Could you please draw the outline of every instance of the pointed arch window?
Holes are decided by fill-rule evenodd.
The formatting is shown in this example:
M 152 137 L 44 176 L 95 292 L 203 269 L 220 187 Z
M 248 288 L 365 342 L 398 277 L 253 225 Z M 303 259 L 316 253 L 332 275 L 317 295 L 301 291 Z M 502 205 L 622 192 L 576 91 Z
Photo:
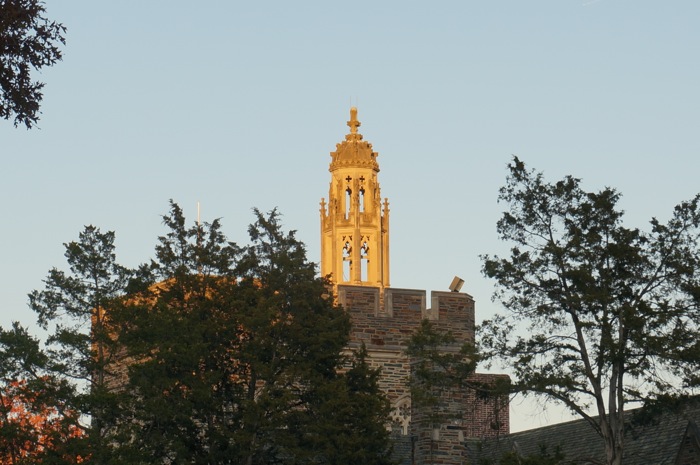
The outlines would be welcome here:
M 392 407 L 391 418 L 393 428 L 398 429 L 402 435 L 408 435 L 409 426 L 411 421 L 411 399 L 409 395 L 404 395 L 396 401 Z
M 368 238 L 364 238 L 367 239 L 364 241 L 360 250 L 361 272 L 361 281 L 368 281 L 368 275 L 369 253 L 370 249 L 369 248 L 368 241 L 367 243 Z
M 351 272 L 352 268 L 352 259 L 351 255 L 352 251 L 352 246 L 350 242 L 346 241 L 342 249 L 343 271 L 342 269 L 343 278 L 343 282 L 347 282 L 350 281 Z
M 345 219 L 348 219 L 351 211 L 352 209 L 352 188 L 348 187 L 345 192 Z

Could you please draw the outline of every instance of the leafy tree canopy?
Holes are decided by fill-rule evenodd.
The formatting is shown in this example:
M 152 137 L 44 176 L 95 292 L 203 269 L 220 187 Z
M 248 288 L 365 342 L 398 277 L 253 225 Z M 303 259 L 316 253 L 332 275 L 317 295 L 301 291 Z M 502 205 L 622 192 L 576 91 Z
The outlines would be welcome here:
M 85 430 L 83 457 L 95 463 L 128 464 L 148 463 L 325 464 L 361 463 L 382 465 L 390 463 L 387 425 L 389 406 L 377 383 L 378 372 L 369 367 L 361 350 L 356 356 L 345 353 L 351 325 L 347 314 L 326 297 L 329 282 L 316 276 L 315 265 L 307 260 L 304 246 L 292 232 L 283 232 L 277 211 L 264 214 L 255 210 L 255 221 L 249 228 L 251 243 L 242 247 L 228 241 L 218 221 L 188 225 L 180 207 L 174 203 L 163 219 L 167 232 L 157 240 L 154 259 L 131 271 L 117 264 L 113 234 L 88 225 L 77 241 L 65 244 L 68 270 L 51 269 L 42 290 L 30 293 L 30 303 L 49 335 L 47 351 L 35 351 L 53 377 L 72 387 L 69 403 L 92 420 Z
M 39 0 L 0 0 L 0 118 L 7 119 L 14 118 L 14 125 L 24 124 L 28 129 L 36 125 L 39 118 L 39 110 L 44 83 L 33 80 L 31 75 L 32 69 L 37 71 L 47 66 L 51 66 L 62 59 L 62 53 L 58 44 L 65 44 L 65 27 L 61 24 L 46 18 L 44 2 Z
M 604 440 L 608 464 L 619 464 L 622 457 L 625 407 L 631 402 L 648 402 L 693 391 L 700 382 L 700 250 L 698 240 L 700 229 L 700 195 L 675 207 L 670 220 L 664 224 L 653 217 L 649 232 L 627 227 L 623 221 L 623 212 L 616 206 L 621 195 L 611 187 L 592 193 L 583 190 L 579 179 L 569 176 L 555 183 L 546 182 L 542 174 L 527 169 L 521 160 L 515 157 L 509 165 L 506 184 L 500 190 L 499 200 L 508 206 L 496 227 L 501 239 L 512 244 L 509 257 L 483 256 L 483 273 L 497 282 L 495 297 L 508 312 L 482 324 L 480 343 L 484 355 L 501 357 L 515 371 L 515 389 L 540 395 L 559 402 L 589 421 Z
M 71 398 L 72 389 L 58 378 L 51 375 L 47 368 L 49 360 L 40 347 L 39 341 L 17 323 L 7 330 L 0 328 L 0 463 L 11 465 L 30 463 L 73 464 L 82 461 L 83 431 L 78 422 L 78 412 L 71 407 L 67 400 Z
M 67 270 L 52 268 L 44 280 L 45 288 L 29 293 L 29 304 L 37 315 L 39 325 L 49 333 L 43 352 L 47 360 L 45 369 L 68 390 L 66 401 L 72 409 L 81 413 L 83 419 L 90 417 L 91 421 L 82 423 L 83 433 L 82 437 L 86 443 L 83 456 L 89 456 L 96 461 L 106 461 L 102 454 L 108 447 L 105 442 L 106 426 L 115 415 L 116 393 L 110 390 L 106 382 L 110 368 L 113 364 L 113 356 L 117 353 L 118 335 L 106 325 L 106 310 L 125 296 L 128 282 L 133 273 L 117 263 L 114 242 L 116 235 L 112 232 L 103 232 L 95 226 L 86 226 L 77 240 L 64 244 Z
M 159 458 L 176 462 L 266 464 L 285 463 L 345 463 L 360 452 L 363 463 L 388 464 L 387 408 L 376 381 L 377 373 L 367 367 L 362 354 L 357 360 L 347 359 L 342 352 L 348 341 L 350 324 L 347 314 L 322 295 L 327 294 L 327 281 L 316 277 L 315 265 L 307 261 L 304 245 L 292 233 L 282 231 L 277 211 L 265 215 L 255 210 L 256 222 L 249 227 L 251 243 L 243 248 L 227 241 L 217 221 L 188 226 L 180 208 L 172 203 L 170 213 L 163 218 L 169 232 L 160 238 L 154 261 L 142 268 L 142 292 L 110 317 L 121 333 L 120 340 L 132 361 L 125 389 L 137 395 L 129 397 L 126 408 L 132 420 L 125 436 L 135 438 L 120 453 L 137 463 Z

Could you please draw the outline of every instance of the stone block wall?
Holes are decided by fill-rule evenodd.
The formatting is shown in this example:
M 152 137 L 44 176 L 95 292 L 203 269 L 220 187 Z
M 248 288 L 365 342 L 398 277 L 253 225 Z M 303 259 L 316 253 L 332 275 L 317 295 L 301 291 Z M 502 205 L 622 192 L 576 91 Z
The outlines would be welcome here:
M 382 294 L 379 288 L 360 286 L 338 285 L 338 301 L 350 314 L 352 321 L 350 349 L 356 349 L 364 342 L 370 356 L 371 365 L 382 369 L 381 385 L 396 409 L 408 395 L 407 381 L 410 375 L 410 362 L 404 354 L 407 342 L 420 325 L 423 319 L 430 319 L 438 329 L 452 332 L 457 341 L 474 343 L 474 299 L 466 293 L 441 292 L 433 291 L 431 295 L 431 308 L 426 308 L 426 291 L 420 290 L 385 288 Z
M 426 292 L 421 290 L 385 288 L 382 295 L 380 288 L 338 285 L 338 301 L 350 313 L 353 323 L 351 340 L 354 345 L 359 345 L 364 342 L 368 349 L 404 350 L 406 342 L 420 325 L 423 319 L 431 320 L 438 329 L 452 332 L 456 339 L 461 342 L 474 343 L 474 302 L 471 296 L 464 293 L 442 292 L 435 291 L 431 293 L 430 308 L 426 308 Z
M 475 373 L 464 383 L 469 387 L 462 389 L 452 389 L 442 396 L 443 405 L 438 413 L 445 418 L 434 424 L 427 416 L 426 412 L 412 408 L 411 434 L 415 439 L 415 451 L 416 463 L 426 464 L 459 465 L 466 463 L 467 440 L 475 438 L 491 438 L 509 434 L 509 411 L 507 395 L 497 395 L 489 390 L 498 383 L 508 383 L 510 378 L 506 375 L 481 374 Z
M 394 410 L 392 417 L 395 434 L 410 436 L 412 447 L 411 455 L 413 463 L 462 464 L 466 453 L 465 439 L 492 437 L 509 432 L 509 424 L 507 398 L 484 397 L 474 389 L 456 390 L 448 394 L 445 404 L 450 412 L 451 421 L 438 425 L 428 424 L 421 413 L 412 408 L 408 385 L 411 369 L 411 361 L 404 353 L 408 341 L 424 319 L 430 320 L 439 330 L 451 332 L 460 346 L 464 343 L 474 343 L 475 307 L 473 298 L 465 293 L 432 291 L 428 303 L 425 291 L 420 290 L 385 288 L 382 293 L 379 288 L 360 286 L 338 285 L 338 301 L 352 317 L 352 327 L 350 349 L 356 349 L 364 343 L 368 351 L 370 364 L 383 370 L 379 385 L 386 392 Z M 471 380 L 474 385 L 508 380 L 507 376 L 498 375 L 474 374 Z

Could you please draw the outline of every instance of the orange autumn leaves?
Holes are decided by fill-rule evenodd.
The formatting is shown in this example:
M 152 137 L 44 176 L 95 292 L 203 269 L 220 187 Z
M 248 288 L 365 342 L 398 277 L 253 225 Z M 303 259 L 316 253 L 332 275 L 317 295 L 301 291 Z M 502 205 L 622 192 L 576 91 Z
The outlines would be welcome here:
M 77 415 L 59 402 L 48 402 L 44 392 L 33 390 L 24 380 L 10 382 L 0 386 L 0 465 L 17 465 L 27 463 L 44 463 L 50 457 L 52 463 L 76 464 L 83 462 L 83 457 L 71 451 L 73 441 L 84 436 L 83 430 L 79 425 Z

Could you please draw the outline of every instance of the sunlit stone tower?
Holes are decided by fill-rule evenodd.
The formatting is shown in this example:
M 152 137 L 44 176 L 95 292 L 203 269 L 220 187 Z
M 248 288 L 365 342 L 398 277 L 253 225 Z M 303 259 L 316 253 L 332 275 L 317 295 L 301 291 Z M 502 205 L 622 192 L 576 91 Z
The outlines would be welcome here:
M 378 153 L 373 151 L 371 143 L 364 141 L 358 130 L 361 123 L 357 120 L 357 109 L 353 106 L 350 111 L 350 119 L 347 123 L 351 132 L 345 136 L 345 140 L 336 145 L 336 151 L 331 153 L 332 160 L 330 164 L 331 179 L 328 200 L 321 199 L 321 275 L 330 275 L 334 284 L 346 284 L 378 287 L 382 289 L 389 286 L 389 206 L 387 198 L 382 202 L 377 175 L 379 171 L 377 160 Z
M 420 328 L 424 320 L 429 320 L 436 330 L 451 334 L 455 343 L 439 349 L 445 352 L 458 353 L 464 343 L 475 344 L 475 304 L 472 296 L 455 288 L 450 291 L 430 291 L 389 287 L 389 202 L 380 196 L 378 155 L 358 131 L 357 108 L 350 108 L 349 132 L 331 155 L 330 171 L 331 179 L 328 200 L 321 199 L 321 274 L 331 276 L 337 303 L 349 314 L 352 325 L 347 348 L 349 352 L 365 348 L 369 365 L 379 370 L 378 383 L 391 406 L 390 422 L 395 458 L 400 465 L 461 465 L 465 463 L 466 439 L 490 437 L 506 434 L 509 430 L 508 399 L 501 396 L 483 396 L 476 389 L 460 386 L 442 390 L 440 405 L 427 407 L 414 402 L 408 381 L 417 361 L 405 353 L 409 338 Z M 485 386 L 498 382 L 507 382 L 508 376 L 473 373 L 466 385 Z M 436 420 L 437 407 L 440 419 Z

